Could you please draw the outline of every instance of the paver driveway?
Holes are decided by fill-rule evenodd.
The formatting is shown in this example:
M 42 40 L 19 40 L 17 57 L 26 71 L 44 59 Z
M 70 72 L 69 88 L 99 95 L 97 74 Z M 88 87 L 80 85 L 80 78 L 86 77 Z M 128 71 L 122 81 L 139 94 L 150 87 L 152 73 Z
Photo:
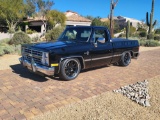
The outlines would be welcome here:
M 122 86 L 144 80 L 155 76 L 160 75 L 160 49 L 152 50 L 153 51 L 142 52 L 138 60 L 132 60 L 132 63 L 127 67 L 112 66 L 108 67 L 104 67 L 83 72 L 79 75 L 77 79 L 70 81 L 61 81 L 57 78 L 42 77 L 29 72 L 23 68 L 19 64 L 11 66 L 12 70 L 0 70 L 0 119 L 28 119 L 41 114 L 45 114 L 48 111 L 52 111 L 57 108 L 66 105 L 97 95 L 110 90 L 116 89 Z

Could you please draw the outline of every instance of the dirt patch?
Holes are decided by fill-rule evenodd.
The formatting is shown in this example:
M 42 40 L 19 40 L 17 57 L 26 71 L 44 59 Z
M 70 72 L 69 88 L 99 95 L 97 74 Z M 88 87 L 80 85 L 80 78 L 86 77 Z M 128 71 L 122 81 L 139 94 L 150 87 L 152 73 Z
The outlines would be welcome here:
M 149 119 L 152 120 L 159 120 L 160 118 L 160 92 L 159 88 L 160 84 L 160 76 L 158 76 L 154 78 L 149 80 L 149 93 L 151 97 L 150 101 L 151 105 L 150 107 L 143 107 L 120 94 L 111 92 L 104 93 L 100 95 L 90 98 L 74 104 L 60 108 L 52 112 L 50 112 L 42 116 L 38 116 L 32 120 L 95 120 L 99 119 L 100 120 L 129 120 L 140 120 L 138 119 L 145 120 Z
M 19 64 L 19 60 L 20 56 L 18 55 L 3 55 L 5 56 L 1 56 L 0 59 L 0 70 L 11 69 L 10 65 L 11 66 L 12 65 Z
M 145 47 L 141 46 L 140 48 L 140 52 L 153 50 L 160 49 L 160 47 Z

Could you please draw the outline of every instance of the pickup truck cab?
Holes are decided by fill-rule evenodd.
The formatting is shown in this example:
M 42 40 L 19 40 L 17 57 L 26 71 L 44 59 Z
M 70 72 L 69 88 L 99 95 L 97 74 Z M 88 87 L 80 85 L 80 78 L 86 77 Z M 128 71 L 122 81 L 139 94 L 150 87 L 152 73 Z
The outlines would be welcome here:
M 67 80 L 71 80 L 76 78 L 82 69 L 85 69 L 95 67 L 112 64 L 117 63 L 122 66 L 127 66 L 131 63 L 131 58 L 137 58 L 139 54 L 139 44 L 137 40 L 131 40 L 114 38 L 114 39 L 111 38 L 110 33 L 108 29 L 104 27 L 82 26 L 78 26 L 74 27 L 70 27 L 66 28 L 57 41 L 53 42 L 46 42 L 34 44 L 24 45 L 22 47 L 22 57 L 19 59 L 22 65 L 26 67 L 30 70 L 36 73 L 42 73 L 46 75 L 51 76 L 57 75 L 62 79 Z

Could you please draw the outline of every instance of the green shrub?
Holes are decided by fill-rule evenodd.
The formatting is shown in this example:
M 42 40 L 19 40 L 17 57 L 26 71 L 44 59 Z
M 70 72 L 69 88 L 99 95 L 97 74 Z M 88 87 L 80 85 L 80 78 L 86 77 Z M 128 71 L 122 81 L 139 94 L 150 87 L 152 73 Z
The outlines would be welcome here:
M 38 42 L 40 40 L 39 36 L 36 36 L 32 38 L 32 42 Z
M 1 56 L 5 54 L 8 54 L 15 53 L 15 46 L 6 44 L 2 43 L 4 44 L 0 44 L 0 54 Z
M 2 46 L 0 46 L 0 56 L 1 56 L 5 54 Z
M 154 36 L 154 40 L 156 40 L 160 41 L 160 36 L 159 35 L 155 35 L 157 36 Z
M 160 34 L 160 29 L 156 29 L 155 32 L 155 34 Z
M 147 39 L 154 39 L 154 34 L 152 33 L 147 35 Z
M 4 38 L 6 39 L 2 39 L 0 42 L 0 44 L 3 43 L 4 43 L 8 44 L 10 40 L 9 38 Z
M 144 28 L 138 28 L 137 31 L 144 32 L 146 32 L 146 29 Z
M 11 45 L 8 45 L 6 44 L 3 49 L 4 53 L 6 54 L 10 54 L 15 52 L 15 47 Z
M 142 37 L 146 37 L 147 35 L 148 34 L 144 31 L 143 31 L 139 33 L 139 36 Z
M 141 46 L 145 46 L 146 44 L 146 40 L 139 40 L 140 47 Z
M 52 41 L 57 40 L 61 33 L 63 32 L 64 28 L 62 27 L 55 27 L 57 28 L 53 28 L 53 29 L 48 31 L 45 35 L 46 40 L 48 41 Z
M 136 28 L 132 26 L 130 26 L 130 35 L 134 34 L 136 32 Z
M 160 46 L 160 43 L 158 41 L 154 40 L 139 40 L 139 42 L 140 46 L 153 47 L 155 47 Z
M 31 39 L 26 33 L 22 32 L 19 32 L 15 33 L 13 37 L 10 41 L 9 44 L 10 44 L 13 45 L 11 44 L 17 45 L 27 43 L 31 43 Z
M 27 29 L 26 32 L 28 34 L 32 34 L 37 32 L 35 30 Z

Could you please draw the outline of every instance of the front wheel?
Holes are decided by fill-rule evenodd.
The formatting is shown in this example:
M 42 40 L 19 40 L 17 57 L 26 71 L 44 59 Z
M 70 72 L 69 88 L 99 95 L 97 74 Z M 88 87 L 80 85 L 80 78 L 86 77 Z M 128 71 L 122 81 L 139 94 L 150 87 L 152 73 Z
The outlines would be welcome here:
M 75 58 L 70 58 L 72 59 L 67 59 L 63 61 L 62 62 L 60 66 L 60 72 L 59 77 L 64 80 L 70 80 L 74 79 L 79 75 L 81 68 L 81 66 L 79 60 Z
M 131 56 L 130 52 L 124 52 L 121 57 L 121 60 L 119 61 L 119 65 L 124 66 L 128 66 L 130 64 L 131 60 Z

